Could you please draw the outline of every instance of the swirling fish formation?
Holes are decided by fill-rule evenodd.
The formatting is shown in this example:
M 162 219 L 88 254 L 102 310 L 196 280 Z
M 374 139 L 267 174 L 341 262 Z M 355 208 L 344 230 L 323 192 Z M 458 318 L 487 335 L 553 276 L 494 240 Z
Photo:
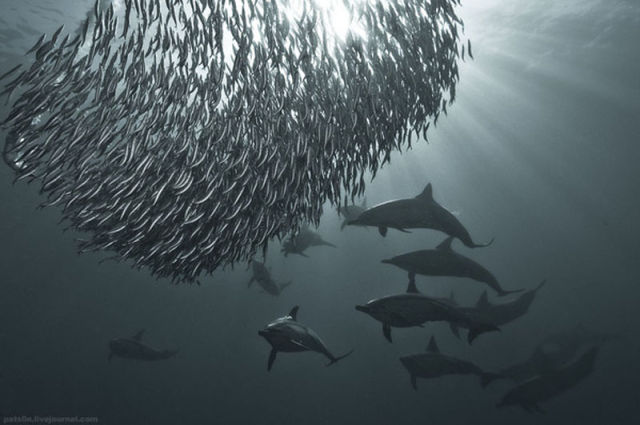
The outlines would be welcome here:
M 426 137 L 427 128 L 455 97 L 459 58 L 471 47 L 460 40 L 463 26 L 455 11 L 458 0 L 415 0 L 363 1 L 348 7 L 363 34 L 350 30 L 343 38 L 330 35 L 330 14 L 318 3 L 302 0 L 299 15 L 289 13 L 295 6 L 288 1 L 210 0 L 124 0 L 121 10 L 96 4 L 79 31 L 62 37 L 62 27 L 48 39 L 44 35 L 28 53 L 36 56 L 28 69 L 15 68 L 1 78 L 13 77 L 2 93 L 14 102 L 3 127 L 9 131 L 4 158 L 14 168 L 18 179 L 39 182 L 46 199 L 42 206 L 60 206 L 68 226 L 88 236 L 79 242 L 79 251 L 105 251 L 176 282 L 191 281 L 222 266 L 247 260 L 272 239 L 296 231 L 303 222 L 318 223 L 324 203 L 341 204 L 365 191 L 365 172 L 374 174 L 390 157 L 391 152 L 410 146 L 414 136 Z

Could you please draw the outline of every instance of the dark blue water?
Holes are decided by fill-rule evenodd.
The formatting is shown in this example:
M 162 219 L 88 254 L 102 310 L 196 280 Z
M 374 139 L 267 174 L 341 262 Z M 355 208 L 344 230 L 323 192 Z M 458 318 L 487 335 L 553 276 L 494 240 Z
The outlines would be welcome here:
M 406 234 L 391 230 L 385 239 L 375 229 L 347 228 L 341 233 L 339 216 L 327 205 L 319 232 L 338 248 L 310 248 L 308 258 L 280 255 L 278 243 L 271 246 L 266 260 L 276 278 L 295 282 L 277 299 L 246 285 L 251 273 L 242 266 L 218 272 L 198 286 L 171 286 L 125 264 L 99 263 L 100 255 L 76 255 L 72 232 L 63 233 L 57 223 L 60 211 L 35 209 L 41 201 L 36 185 L 14 184 L 11 169 L 0 166 L 0 413 L 5 416 L 88 416 L 107 424 L 414 424 L 521 424 L 535 423 L 630 424 L 639 421 L 640 379 L 638 332 L 640 209 L 638 194 L 640 151 L 640 4 L 630 0 L 546 0 L 535 2 L 492 0 L 461 5 L 467 36 L 473 40 L 475 59 L 462 65 L 457 101 L 431 132 L 430 144 L 421 143 L 402 155 L 397 153 L 366 190 L 369 206 L 389 199 L 415 196 L 431 181 L 436 200 L 456 213 L 477 240 L 497 239 L 490 248 L 470 250 L 458 244 L 455 249 L 488 267 L 507 288 L 534 287 L 543 277 L 549 280 L 526 315 L 498 332 L 482 336 L 471 347 L 456 339 L 444 324 L 394 331 L 394 344 L 384 341 L 379 324 L 353 309 L 356 304 L 405 289 L 406 274 L 379 261 L 410 250 L 434 247 L 443 235 L 425 229 Z M 496 370 L 525 358 L 543 337 L 581 324 L 592 330 L 617 334 L 621 337 L 602 346 L 593 373 L 576 387 L 543 405 L 547 415 L 531 415 L 517 408 L 495 409 L 495 405 L 513 383 L 500 381 L 483 390 L 471 376 L 422 381 L 414 392 L 398 357 L 423 351 L 430 336 L 435 334 L 442 351 Z M 54 31 L 62 23 L 76 25 L 92 5 L 82 1 L 4 0 L 0 6 L 0 74 L 13 67 L 41 33 Z M 293 305 L 300 305 L 299 319 L 314 328 L 336 354 L 355 348 L 353 356 L 328 369 L 318 354 L 282 354 L 269 374 L 265 369 L 269 347 L 256 332 L 270 321 L 287 313 Z M 145 341 L 154 346 L 181 349 L 177 358 L 152 364 L 108 359 L 108 340 L 131 335 L 146 328 Z M 418 277 L 419 288 L 431 295 L 447 296 L 453 288 L 461 304 L 473 304 L 484 288 L 475 281 Z

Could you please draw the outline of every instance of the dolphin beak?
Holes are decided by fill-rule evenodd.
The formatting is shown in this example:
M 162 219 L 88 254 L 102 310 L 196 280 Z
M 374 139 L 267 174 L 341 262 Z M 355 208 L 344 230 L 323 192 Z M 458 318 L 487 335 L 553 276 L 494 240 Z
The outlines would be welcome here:
M 258 333 L 258 335 L 266 338 L 268 334 L 269 333 L 265 330 L 259 330 Z
M 364 313 L 368 313 L 369 311 L 369 307 L 367 306 L 356 305 L 355 308 L 356 310 Z
M 380 261 L 382 262 L 380 263 L 391 264 L 392 264 L 392 260 L 390 259 L 384 259 Z

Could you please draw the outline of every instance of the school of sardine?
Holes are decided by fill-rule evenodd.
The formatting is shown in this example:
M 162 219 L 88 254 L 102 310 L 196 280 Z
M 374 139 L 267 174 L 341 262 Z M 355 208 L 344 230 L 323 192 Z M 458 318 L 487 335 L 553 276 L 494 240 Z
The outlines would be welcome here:
M 80 28 L 43 35 L 28 53 L 31 66 L 17 66 L 0 77 L 6 83 L 1 92 L 11 109 L 1 126 L 9 133 L 2 156 L 15 172 L 17 180 L 37 181 L 45 198 L 42 206 L 58 206 L 68 227 L 84 233 L 78 250 L 111 252 L 115 260 L 128 260 L 137 268 L 148 268 L 154 276 L 192 282 L 222 266 L 250 259 L 271 240 L 297 231 L 303 223 L 318 223 L 325 203 L 341 206 L 365 192 L 365 175 L 374 176 L 393 151 L 408 147 L 419 137 L 426 139 L 427 129 L 455 98 L 459 60 L 471 55 L 471 43 L 462 41 L 463 24 L 456 13 L 457 0 L 403 0 L 344 3 L 366 36 L 350 30 L 343 39 L 329 33 L 329 15 L 318 2 L 304 1 L 299 14 L 292 17 L 290 1 L 212 0 L 123 0 L 121 9 L 98 2 Z

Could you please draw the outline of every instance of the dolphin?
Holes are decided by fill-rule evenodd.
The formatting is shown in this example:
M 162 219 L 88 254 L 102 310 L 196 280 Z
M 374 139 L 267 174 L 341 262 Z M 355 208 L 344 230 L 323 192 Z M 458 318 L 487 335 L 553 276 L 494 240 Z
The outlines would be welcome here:
M 498 408 L 511 405 L 518 405 L 527 411 L 532 412 L 532 411 L 543 412 L 538 403 L 545 401 L 554 397 L 577 385 L 582 380 L 592 373 L 595 359 L 598 351 L 598 347 L 594 347 L 589 350 L 580 356 L 578 360 L 554 371 L 550 371 L 525 381 L 508 392 L 497 405 Z
M 263 337 L 268 341 L 272 348 L 269 356 L 267 368 L 270 372 L 278 352 L 294 352 L 311 351 L 320 353 L 326 356 L 330 361 L 327 366 L 332 365 L 352 354 L 353 350 L 341 356 L 334 356 L 328 349 L 325 344 L 314 331 L 296 320 L 299 306 L 295 306 L 291 310 L 288 315 L 277 319 L 258 332 L 259 335 Z
M 141 342 L 145 330 L 141 330 L 133 336 L 129 338 L 118 338 L 114 339 L 109 342 L 109 354 L 108 359 L 110 362 L 113 356 L 117 357 L 145 361 L 154 361 L 167 359 L 175 356 L 178 352 L 178 350 L 157 350 L 148 346 Z
M 348 222 L 349 225 L 361 225 L 377 227 L 380 234 L 385 237 L 389 227 L 404 232 L 408 229 L 423 228 L 437 230 L 459 239 L 468 247 L 472 248 L 489 246 L 493 241 L 493 239 L 487 243 L 481 244 L 475 243 L 466 229 L 452 213 L 440 205 L 433 199 L 431 182 L 429 183 L 422 192 L 414 198 L 403 199 L 388 201 L 374 206 L 364 211 L 356 218 Z
M 502 288 L 495 277 L 485 268 L 467 257 L 453 251 L 451 245 L 454 238 L 449 236 L 434 249 L 429 249 L 416 251 L 394 257 L 389 259 L 382 260 L 382 263 L 391 264 L 403 269 L 409 272 L 409 279 L 413 280 L 416 274 L 431 276 L 444 276 L 467 277 L 477 281 L 483 282 L 493 289 L 501 296 L 522 291 L 522 289 L 509 291 Z
M 281 251 L 284 253 L 285 257 L 289 254 L 296 254 L 306 257 L 308 256 L 303 251 L 312 246 L 325 246 L 336 247 L 336 246 L 322 239 L 322 237 L 317 233 L 311 230 L 307 226 L 303 226 L 298 234 L 289 238 L 283 243 Z
M 471 317 L 478 317 L 500 326 L 507 324 L 526 314 L 537 293 L 546 284 L 546 278 L 535 288 L 525 292 L 514 299 L 507 302 L 496 304 L 492 304 L 489 300 L 486 289 L 482 294 L 474 307 L 462 307 L 461 310 Z M 452 323 L 451 328 L 455 336 L 459 336 L 457 327 Z
M 582 348 L 586 346 L 595 345 L 599 346 L 614 339 L 619 338 L 619 335 L 594 331 L 586 327 L 582 324 L 578 324 L 572 328 L 564 331 L 551 334 L 546 337 L 535 347 L 534 352 L 542 353 L 547 357 L 552 359 L 557 355 L 553 353 L 566 352 L 565 359 L 568 355 L 573 356 Z
M 410 281 L 406 293 L 388 296 L 372 300 L 364 305 L 356 305 L 356 310 L 367 314 L 376 320 L 382 323 L 383 334 L 388 341 L 392 343 L 391 328 L 421 327 L 425 322 L 445 321 L 469 329 L 468 340 L 470 345 L 478 335 L 486 332 L 499 330 L 495 325 L 491 323 L 474 320 L 463 313 L 455 306 L 448 302 L 421 294 L 417 289 L 414 281 Z
M 549 335 L 537 344 L 529 358 L 523 361 L 504 368 L 500 373 L 510 378 L 516 382 L 523 382 L 536 376 L 561 367 L 574 360 L 578 352 L 586 347 L 595 345 L 599 346 L 616 337 L 616 335 L 592 331 L 580 324 L 572 328 Z
M 351 205 L 347 205 L 343 207 L 338 207 L 338 213 L 345 217 L 341 225 L 340 229 L 343 230 L 346 225 L 350 222 L 356 220 L 367 208 L 367 202 L 365 198 L 360 206 L 355 204 Z
M 271 295 L 276 296 L 280 295 L 282 291 L 292 283 L 291 281 L 282 284 L 278 284 L 272 279 L 270 274 L 264 264 L 254 259 L 251 261 L 253 274 L 248 283 L 249 288 L 255 280 L 260 285 L 264 291 Z
M 486 387 L 493 380 L 505 378 L 499 374 L 486 372 L 473 363 L 441 354 L 435 339 L 432 335 L 427 348 L 426 352 L 402 357 L 401 356 L 400 361 L 410 374 L 412 388 L 417 391 L 417 378 L 424 378 L 426 379 L 439 377 L 447 375 L 475 375 L 480 377 L 482 388 Z

